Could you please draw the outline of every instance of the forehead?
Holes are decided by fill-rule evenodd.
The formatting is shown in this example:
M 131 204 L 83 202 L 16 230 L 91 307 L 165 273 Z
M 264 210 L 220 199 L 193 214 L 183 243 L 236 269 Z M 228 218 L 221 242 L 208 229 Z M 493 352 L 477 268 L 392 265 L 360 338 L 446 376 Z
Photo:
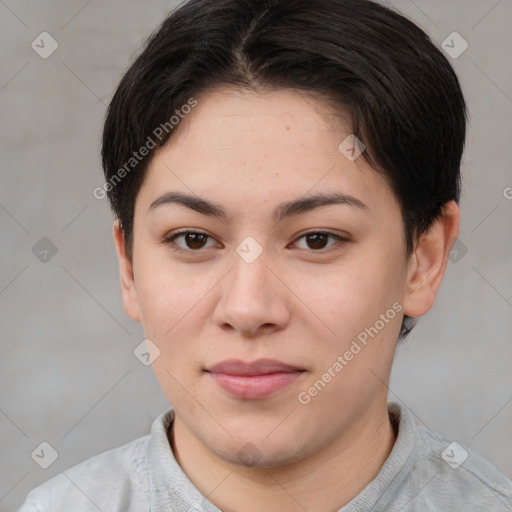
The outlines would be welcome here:
M 348 117 L 341 111 L 337 114 L 323 102 L 293 90 L 253 91 L 219 88 L 196 96 L 197 106 L 180 121 L 166 146 L 156 153 L 149 166 L 140 194 L 147 207 L 157 196 L 176 189 L 199 195 L 219 198 L 240 203 L 259 199 L 261 207 L 274 199 L 281 200 L 313 193 L 339 192 L 359 198 L 372 210 L 372 203 L 395 202 L 385 175 L 372 169 L 362 156 L 354 160 L 349 159 L 344 151 L 348 140 L 353 142 Z
M 350 132 L 348 124 L 349 119 L 345 112 L 328 107 L 327 102 L 308 93 L 289 89 L 257 90 L 237 89 L 226 87 L 217 87 L 196 97 L 198 104 L 191 113 L 184 118 L 175 133 L 174 142 L 178 144 L 197 144 L 199 138 L 204 146 L 230 150 L 241 149 L 233 147 L 232 143 L 236 138 L 242 143 L 241 148 L 249 144 L 270 146 L 284 143 L 290 146 L 304 144 L 305 147 L 317 142 L 318 137 L 324 139 L 329 135 L 338 137 L 340 130 Z M 204 140 L 203 135 L 211 135 L 215 131 L 215 140 Z M 337 146 L 331 149 L 336 154 Z

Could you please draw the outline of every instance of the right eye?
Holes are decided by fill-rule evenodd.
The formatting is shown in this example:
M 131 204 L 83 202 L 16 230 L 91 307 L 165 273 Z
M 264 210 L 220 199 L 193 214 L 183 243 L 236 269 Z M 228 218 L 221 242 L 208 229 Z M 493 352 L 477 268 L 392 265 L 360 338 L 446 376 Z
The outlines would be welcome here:
M 198 252 L 202 249 L 212 247 L 205 244 L 209 238 L 213 241 L 213 238 L 207 234 L 203 232 L 187 230 L 183 230 L 178 232 L 173 232 L 169 234 L 164 238 L 163 243 L 171 246 L 172 249 L 181 252 Z M 182 244 L 175 242 L 180 239 L 182 239 Z

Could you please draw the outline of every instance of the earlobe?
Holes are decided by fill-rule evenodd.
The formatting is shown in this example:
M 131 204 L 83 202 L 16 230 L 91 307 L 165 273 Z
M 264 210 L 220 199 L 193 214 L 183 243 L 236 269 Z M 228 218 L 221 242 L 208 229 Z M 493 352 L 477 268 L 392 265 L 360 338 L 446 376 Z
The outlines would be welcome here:
M 120 226 L 119 220 L 117 218 L 113 224 L 113 236 L 119 263 L 121 287 L 123 302 L 125 311 L 130 318 L 137 322 L 141 321 L 140 311 L 139 309 L 137 295 L 134 278 L 133 266 L 132 261 L 126 252 L 124 240 L 124 234 Z
M 414 252 L 409 258 L 406 293 L 404 300 L 404 314 L 411 317 L 418 317 L 427 313 L 433 305 L 447 267 L 448 257 L 459 232 L 460 210 L 455 200 L 446 204 L 442 215 L 436 219 L 428 232 L 423 234 L 415 246 Z

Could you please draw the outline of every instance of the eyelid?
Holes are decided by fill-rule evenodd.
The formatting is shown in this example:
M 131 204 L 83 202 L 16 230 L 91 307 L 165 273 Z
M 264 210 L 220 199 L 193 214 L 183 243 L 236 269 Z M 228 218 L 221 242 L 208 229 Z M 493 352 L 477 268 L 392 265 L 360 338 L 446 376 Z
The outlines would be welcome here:
M 337 237 L 342 239 L 349 240 L 349 235 L 346 233 L 334 231 L 330 229 L 326 228 L 315 228 L 300 233 L 296 236 L 295 240 L 299 239 L 310 234 L 321 234 L 330 235 L 334 237 Z

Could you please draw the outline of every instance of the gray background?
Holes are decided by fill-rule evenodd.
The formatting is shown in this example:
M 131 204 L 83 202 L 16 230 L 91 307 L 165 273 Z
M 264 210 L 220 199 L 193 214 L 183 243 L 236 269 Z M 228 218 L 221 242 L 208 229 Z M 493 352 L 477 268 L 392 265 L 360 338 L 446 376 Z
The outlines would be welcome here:
M 99 157 L 99 142 L 105 109 L 123 72 L 143 40 L 176 4 L 170 1 L 129 2 L 0 0 L 0 49 L 3 59 L 0 73 L 1 151 L 0 225 L 1 233 L 0 300 L 1 339 L 0 352 L 0 511 L 14 511 L 32 487 L 84 459 L 148 433 L 151 423 L 168 405 L 149 367 L 145 367 L 133 356 L 133 349 L 144 339 L 141 327 L 125 317 L 121 302 L 117 266 L 111 235 L 111 217 L 106 200 L 95 200 L 91 190 L 103 183 Z M 510 147 L 512 108 L 511 36 L 512 0 L 451 0 L 402 0 L 390 3 L 419 24 L 439 46 L 453 30 L 459 32 L 470 46 L 458 59 L 449 58 L 458 73 L 469 106 L 471 121 L 463 165 L 464 189 L 459 252 L 450 264 L 436 304 L 398 351 L 390 389 L 390 399 L 404 402 L 428 427 L 476 449 L 512 478 L 512 343 L 512 245 L 511 228 L 512 202 L 503 191 L 512 186 Z M 48 469 L 41 469 L 30 456 L 43 440 L 50 443 L 60 455 Z M 30 45 L 43 30 L 49 32 L 60 46 L 48 59 L 42 59 Z M 58 251 L 44 263 L 31 250 L 42 237 L 50 238 Z

